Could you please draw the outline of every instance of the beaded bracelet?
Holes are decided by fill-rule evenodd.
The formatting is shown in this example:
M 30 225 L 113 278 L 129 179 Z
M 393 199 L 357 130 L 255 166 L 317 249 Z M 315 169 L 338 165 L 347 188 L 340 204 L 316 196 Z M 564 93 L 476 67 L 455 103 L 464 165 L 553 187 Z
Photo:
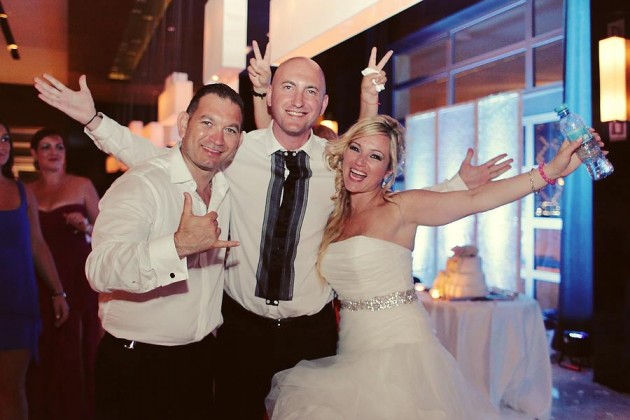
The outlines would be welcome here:
M 64 299 L 68 296 L 67 295 L 64 291 L 60 291 L 62 292 L 54 293 L 51 295 L 51 299 L 55 299 L 57 297 L 63 297 Z
M 544 163 L 542 162 L 538 165 L 538 169 L 539 173 L 543 179 L 547 184 L 554 185 L 556 184 L 556 180 L 553 180 L 547 177 L 544 171 Z

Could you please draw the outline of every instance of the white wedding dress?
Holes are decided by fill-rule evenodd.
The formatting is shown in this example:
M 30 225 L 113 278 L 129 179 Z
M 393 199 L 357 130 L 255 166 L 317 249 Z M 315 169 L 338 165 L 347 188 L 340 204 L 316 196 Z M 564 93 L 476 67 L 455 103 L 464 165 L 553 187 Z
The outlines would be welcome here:
M 402 420 L 421 419 L 426 420 L 487 419 L 498 418 L 498 413 L 482 395 L 470 387 L 458 369 L 455 361 L 434 335 L 429 317 L 421 304 L 414 299 L 410 250 L 393 243 L 364 236 L 357 236 L 330 245 L 322 264 L 323 274 L 350 309 L 341 309 L 340 333 L 337 356 L 301 362 L 295 367 L 278 373 L 274 376 L 272 388 L 267 398 L 267 408 L 273 419 L 369 420 L 398 419 Z

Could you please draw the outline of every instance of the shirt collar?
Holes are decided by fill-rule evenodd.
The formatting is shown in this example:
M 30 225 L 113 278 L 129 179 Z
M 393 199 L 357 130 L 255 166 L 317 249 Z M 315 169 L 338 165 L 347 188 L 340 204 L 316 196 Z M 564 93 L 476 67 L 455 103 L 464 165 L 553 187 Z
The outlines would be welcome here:
M 170 161 L 170 178 L 172 183 L 175 184 L 191 183 L 193 191 L 196 187 L 196 183 L 185 162 L 181 153 L 180 147 L 173 147 L 170 151 L 168 157 Z M 218 171 L 212 179 L 212 196 L 209 210 L 216 210 L 224 199 L 229 189 L 227 181 L 222 171 Z
M 266 144 L 266 153 L 270 156 L 279 150 L 286 150 L 278 141 L 273 133 L 273 125 L 276 123 L 273 120 L 265 130 L 268 130 L 268 134 L 265 138 Z M 304 145 L 296 150 L 302 150 L 311 158 L 315 152 L 315 144 L 319 138 L 314 135 L 311 128 L 309 138 Z

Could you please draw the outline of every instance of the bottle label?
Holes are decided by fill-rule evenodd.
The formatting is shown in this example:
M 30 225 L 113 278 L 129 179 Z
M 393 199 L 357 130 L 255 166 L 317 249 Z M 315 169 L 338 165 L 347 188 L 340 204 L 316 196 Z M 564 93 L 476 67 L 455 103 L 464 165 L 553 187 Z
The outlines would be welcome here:
M 579 129 L 572 130 L 567 132 L 567 136 L 570 141 L 575 141 L 581 139 L 583 140 L 583 143 L 590 141 L 593 137 L 589 131 L 583 128 L 579 128 Z

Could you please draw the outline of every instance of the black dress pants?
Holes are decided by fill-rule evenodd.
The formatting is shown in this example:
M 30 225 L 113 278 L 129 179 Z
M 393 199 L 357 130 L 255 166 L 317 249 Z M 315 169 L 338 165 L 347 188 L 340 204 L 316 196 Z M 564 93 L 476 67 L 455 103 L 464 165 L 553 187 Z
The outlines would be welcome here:
M 221 419 L 254 420 L 263 420 L 265 411 L 264 400 L 270 389 L 272 377 L 277 372 L 294 366 L 301 360 L 309 360 L 335 355 L 338 336 L 336 318 L 332 304 L 327 304 L 318 314 L 278 320 L 261 317 L 246 310 L 224 293 L 222 309 L 224 321 L 218 332 L 219 353 L 216 382 L 216 398 L 217 408 Z
M 184 420 L 201 419 L 219 419 L 214 410 L 213 384 L 216 362 L 216 339 L 211 333 L 199 342 L 178 346 L 162 346 L 146 344 L 120 339 L 106 333 L 99 345 L 96 364 L 96 408 L 98 420 L 149 419 L 180 419 Z

